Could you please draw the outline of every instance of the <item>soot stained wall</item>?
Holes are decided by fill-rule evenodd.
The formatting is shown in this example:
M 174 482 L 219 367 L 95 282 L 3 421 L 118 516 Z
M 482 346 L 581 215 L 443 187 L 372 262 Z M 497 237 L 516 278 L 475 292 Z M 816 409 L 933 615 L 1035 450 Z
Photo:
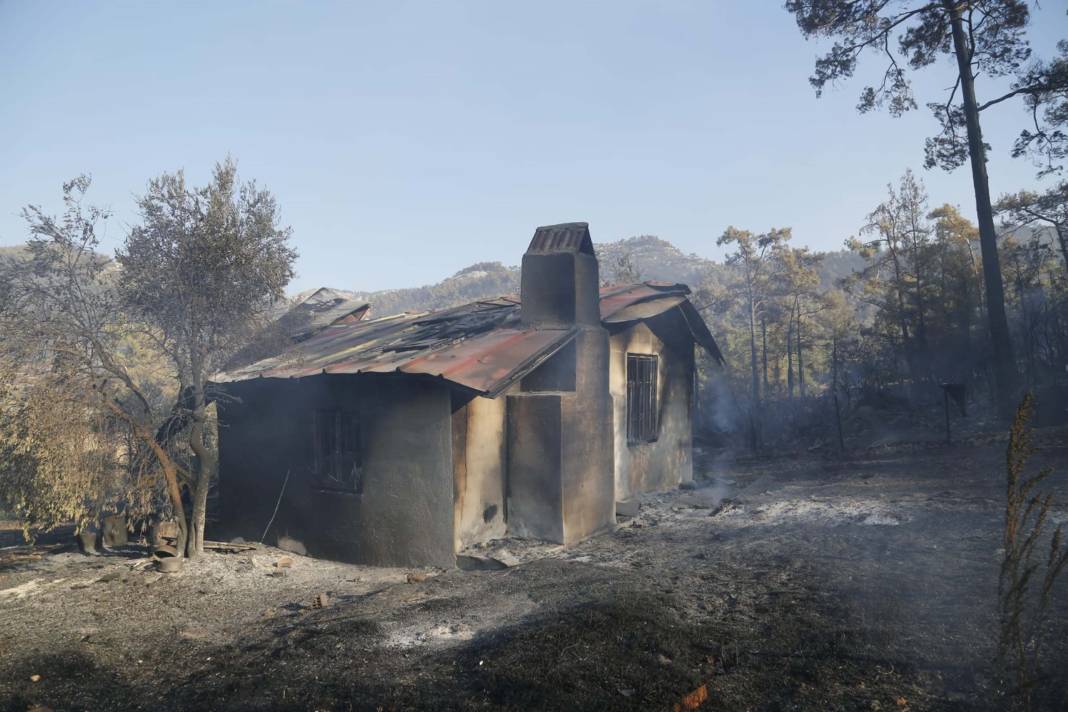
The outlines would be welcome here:
M 452 422 L 453 434 L 453 462 L 455 478 L 455 544 L 457 551 L 469 545 L 500 537 L 505 534 L 505 481 L 507 461 L 506 451 L 506 399 L 503 395 L 493 399 L 482 397 L 459 397 L 454 393 Z
M 259 540 L 274 508 L 287 472 L 290 478 L 267 540 L 273 543 L 282 535 L 301 541 L 311 555 L 376 565 L 454 565 L 452 436 L 449 389 L 441 383 L 384 376 L 323 376 L 293 380 L 267 379 L 228 385 L 227 390 L 242 400 L 223 404 L 220 413 L 220 494 L 223 526 L 227 535 Z M 315 409 L 344 408 L 359 413 L 363 464 L 362 494 L 318 490 L 313 475 L 313 429 Z
M 508 396 L 508 476 L 507 480 L 508 530 L 517 536 L 537 538 L 569 544 L 611 527 L 614 523 L 611 411 L 608 389 L 608 336 L 604 328 L 583 326 L 576 335 L 574 355 L 574 390 L 521 392 Z M 542 384 L 550 379 L 532 374 L 531 382 Z M 540 368 L 554 369 L 551 360 Z
M 623 501 L 641 493 L 671 489 L 693 478 L 692 447 L 693 381 L 694 375 L 694 345 L 684 325 L 673 310 L 646 322 L 641 322 L 614 330 L 611 337 L 610 388 L 612 397 L 616 501 Z M 631 444 L 627 440 L 627 392 L 626 357 L 628 353 L 658 355 L 658 438 L 655 442 Z

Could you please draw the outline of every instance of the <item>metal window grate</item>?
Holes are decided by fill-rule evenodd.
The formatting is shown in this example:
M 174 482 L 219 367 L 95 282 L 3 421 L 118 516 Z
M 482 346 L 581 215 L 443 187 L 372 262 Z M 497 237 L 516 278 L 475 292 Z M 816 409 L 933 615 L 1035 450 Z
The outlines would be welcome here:
M 629 443 L 654 442 L 658 435 L 658 414 L 657 391 L 658 357 L 654 355 L 627 354 L 627 437 Z

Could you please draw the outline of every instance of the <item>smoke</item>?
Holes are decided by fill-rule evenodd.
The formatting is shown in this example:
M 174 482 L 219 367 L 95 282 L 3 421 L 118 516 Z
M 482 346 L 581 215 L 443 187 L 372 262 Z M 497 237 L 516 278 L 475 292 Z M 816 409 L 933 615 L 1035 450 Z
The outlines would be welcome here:
M 729 476 L 733 460 L 732 453 L 728 450 L 722 450 L 713 455 L 710 460 L 705 463 L 705 477 L 707 484 L 702 487 L 702 495 L 710 501 L 711 506 L 718 507 L 724 500 L 729 498 L 735 490 L 735 480 Z
M 717 371 L 711 375 L 700 391 L 699 398 L 699 409 L 700 417 L 703 426 L 717 433 L 724 433 L 737 431 L 742 420 L 725 372 Z

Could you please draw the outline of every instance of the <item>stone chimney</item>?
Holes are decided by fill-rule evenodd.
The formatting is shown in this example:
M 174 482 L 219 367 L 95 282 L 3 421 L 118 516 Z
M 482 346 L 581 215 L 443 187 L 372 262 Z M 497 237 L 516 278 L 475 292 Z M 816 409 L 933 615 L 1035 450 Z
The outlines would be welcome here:
M 587 222 L 578 222 L 538 227 L 522 261 L 521 280 L 521 317 L 524 324 L 548 328 L 558 328 L 576 325 L 600 326 L 598 266 Z

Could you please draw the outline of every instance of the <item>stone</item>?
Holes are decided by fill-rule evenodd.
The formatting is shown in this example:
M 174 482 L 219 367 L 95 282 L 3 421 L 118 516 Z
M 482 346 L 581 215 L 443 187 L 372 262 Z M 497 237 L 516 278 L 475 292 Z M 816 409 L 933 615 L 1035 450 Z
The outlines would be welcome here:
M 303 556 L 307 556 L 307 551 L 305 545 L 300 541 L 287 536 L 283 535 L 278 538 L 277 545 L 278 548 L 288 552 Z
M 460 555 L 456 555 L 456 564 L 459 569 L 466 571 L 485 571 L 502 570 L 508 568 L 506 564 L 494 558 L 486 556 Z
M 97 532 L 93 531 L 84 531 L 78 533 L 76 536 L 78 547 L 80 552 L 87 555 L 92 555 L 98 553 L 96 544 L 97 540 Z
M 120 548 L 128 545 L 128 535 L 126 518 L 124 514 L 115 514 L 104 517 L 101 526 L 101 538 L 102 546 L 107 549 Z
M 506 549 L 499 549 L 492 554 L 491 558 L 503 564 L 507 567 L 513 567 L 518 565 L 522 562 L 516 556 Z
M 640 502 L 634 498 L 616 503 L 616 516 L 630 518 L 637 516 L 640 508 Z

